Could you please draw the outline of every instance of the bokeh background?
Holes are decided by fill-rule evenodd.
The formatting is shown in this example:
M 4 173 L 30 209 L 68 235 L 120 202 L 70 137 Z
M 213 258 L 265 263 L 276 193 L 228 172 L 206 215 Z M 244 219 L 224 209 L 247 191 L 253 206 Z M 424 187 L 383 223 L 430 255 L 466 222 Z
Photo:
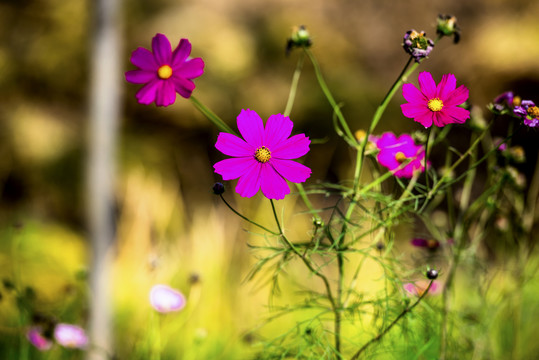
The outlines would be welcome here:
M 354 131 L 367 127 L 374 111 L 408 58 L 401 47 L 402 36 L 408 29 L 424 30 L 434 39 L 437 14 L 455 14 L 462 31 L 461 42 L 454 46 L 448 38 L 440 42 L 419 70 L 431 71 L 436 79 L 449 72 L 470 89 L 470 102 L 482 110 L 497 94 L 510 89 L 524 98 L 539 101 L 539 2 L 531 0 L 380 1 L 320 0 L 123 0 L 121 13 L 122 73 L 114 74 L 122 88 L 120 130 L 116 152 L 115 205 L 116 244 L 113 250 L 112 284 L 117 356 L 121 359 L 133 358 L 130 354 L 144 354 L 150 343 L 147 327 L 154 315 L 147 300 L 149 290 L 154 283 L 167 283 L 187 294 L 189 305 L 183 312 L 163 319 L 164 347 L 171 355 L 181 353 L 183 359 L 246 358 L 256 329 L 267 314 L 268 288 L 260 281 L 245 281 L 255 259 L 245 243 L 254 241 L 248 226 L 230 213 L 211 192 L 212 183 L 220 180 L 211 166 L 223 156 L 213 148 L 218 132 L 188 101 L 181 98 L 170 108 L 138 105 L 134 97 L 138 86 L 124 82 L 123 71 L 132 70 L 129 55 L 138 46 L 149 48 L 154 34 L 165 33 L 174 45 L 184 36 L 193 44 L 192 56 L 205 59 L 205 74 L 196 81 L 195 96 L 234 127 L 236 115 L 244 108 L 254 109 L 264 118 L 284 110 L 298 53 L 285 56 L 285 45 L 294 25 L 307 25 L 326 80 Z M 92 32 L 95 25 L 92 0 L 4 0 L 0 4 L 0 275 L 3 281 L 16 279 L 18 288 L 31 294 L 32 307 L 65 321 L 84 325 L 88 315 L 89 242 L 86 215 L 86 165 L 88 150 L 88 104 Z M 331 129 L 332 111 L 317 84 L 312 67 L 306 61 L 292 115 L 296 131 L 326 142 L 314 147 L 304 162 L 314 170 L 310 182 L 346 180 L 349 176 L 350 153 Z M 0 292 L 0 353 L 15 356 L 21 330 L 15 297 L 5 286 Z M 419 125 L 403 117 L 398 106 L 403 101 L 397 94 L 377 130 L 399 133 L 420 130 Z M 235 196 L 231 182 L 225 195 L 239 210 L 263 222 L 271 218 L 261 195 L 247 200 Z M 533 165 L 537 156 L 536 131 L 519 137 Z M 305 217 L 290 218 L 290 232 L 302 234 Z M 288 216 L 298 211 L 292 198 L 283 201 Z M 55 347 L 53 356 L 82 356 L 76 352 L 66 355 Z M 264 334 L 279 330 L 279 325 L 268 325 Z

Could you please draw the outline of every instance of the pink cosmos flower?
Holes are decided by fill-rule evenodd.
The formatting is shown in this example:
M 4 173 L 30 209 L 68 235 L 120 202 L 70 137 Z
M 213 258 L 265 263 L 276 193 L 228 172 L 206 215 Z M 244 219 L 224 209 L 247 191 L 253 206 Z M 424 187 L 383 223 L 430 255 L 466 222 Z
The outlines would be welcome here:
M 153 286 L 150 292 L 150 303 L 153 308 L 157 311 L 163 313 L 178 311 L 184 308 L 186 304 L 186 299 L 184 295 L 177 290 L 165 285 L 158 284 L 158 285 Z
M 524 124 L 529 127 L 539 127 L 539 107 L 535 105 L 534 101 L 528 100 L 522 100 L 520 105 L 515 107 L 514 114 L 519 116 L 524 119 Z
M 411 178 L 416 171 L 424 171 L 424 165 L 425 151 L 424 146 L 415 144 L 413 138 L 407 134 L 403 134 L 397 138 L 392 132 L 386 132 L 380 137 L 376 143 L 377 146 L 380 150 L 377 156 L 378 162 L 385 167 L 394 172 L 395 176 L 400 177 Z M 405 161 L 410 161 L 403 167 L 402 165 Z
M 267 121 L 265 127 L 261 118 L 255 111 L 247 109 L 241 111 L 237 118 L 238 129 L 245 140 L 228 133 L 220 133 L 215 146 L 221 152 L 233 158 L 220 161 L 214 165 L 215 172 L 221 175 L 225 181 L 239 178 L 235 191 L 244 197 L 253 197 L 261 188 L 263 195 L 270 199 L 282 199 L 291 192 L 286 180 L 296 183 L 305 182 L 312 172 L 308 167 L 291 160 L 305 155 L 309 150 L 310 139 L 303 134 L 291 136 L 293 125 L 291 120 L 281 114 L 271 115 Z
M 403 287 L 409 295 L 421 296 L 427 288 L 430 281 L 421 280 L 414 283 L 404 283 Z M 441 290 L 441 286 L 439 282 L 435 281 L 434 280 L 429 290 L 429 295 L 434 295 L 439 294 Z
M 433 124 L 440 127 L 453 123 L 463 124 L 470 116 L 470 112 L 458 106 L 468 100 L 469 91 L 463 84 L 456 89 L 456 77 L 452 74 L 447 74 L 442 76 L 441 81 L 437 86 L 429 72 L 421 72 L 418 78 L 420 90 L 416 88 L 413 84 L 404 84 L 402 90 L 403 96 L 409 102 L 401 105 L 403 115 L 420 123 L 427 128 Z
M 200 58 L 189 58 L 191 51 L 191 43 L 186 39 L 181 39 L 176 49 L 172 51 L 171 44 L 165 35 L 158 33 L 152 40 L 152 47 L 153 53 L 144 48 L 140 47 L 133 51 L 130 61 L 140 69 L 125 72 L 126 81 L 136 84 L 146 84 L 137 92 L 136 97 L 139 103 L 148 105 L 155 101 L 156 106 L 168 106 L 174 103 L 176 99 L 176 92 L 185 98 L 189 98 L 192 92 L 195 88 L 195 84 L 191 80 L 202 75 L 204 67 L 204 61 Z
M 30 328 L 29 328 L 28 332 L 27 330 L 26 336 L 30 343 L 35 346 L 38 350 L 43 351 L 49 350 L 51 348 L 53 343 L 48 339 L 44 336 L 43 336 L 41 327 L 35 326 Z
M 81 327 L 75 325 L 60 323 L 55 326 L 54 332 L 54 337 L 59 344 L 67 348 L 85 348 L 88 344 L 88 338 L 85 332 Z

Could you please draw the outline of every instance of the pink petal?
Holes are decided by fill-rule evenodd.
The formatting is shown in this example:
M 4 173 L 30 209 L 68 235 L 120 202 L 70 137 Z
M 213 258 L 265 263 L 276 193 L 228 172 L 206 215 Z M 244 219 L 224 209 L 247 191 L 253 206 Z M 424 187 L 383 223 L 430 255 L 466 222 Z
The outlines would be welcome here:
M 382 136 L 378 139 L 377 143 L 377 147 L 380 149 L 392 145 L 396 142 L 396 135 L 391 132 L 386 132 L 382 134 Z
M 148 50 L 144 48 L 140 47 L 133 51 L 130 60 L 132 64 L 138 67 L 143 70 L 153 71 L 157 71 L 158 65 L 156 61 L 153 54 Z
M 88 338 L 84 330 L 80 327 L 75 325 L 60 323 L 55 326 L 54 332 L 54 336 L 57 342 L 61 345 L 67 348 L 85 348 L 88 344 Z
M 421 89 L 421 92 L 429 99 L 435 98 L 436 96 L 436 84 L 432 77 L 432 75 L 428 72 L 421 72 L 418 77 L 418 81 Z
M 157 75 L 155 71 L 139 70 L 130 70 L 132 71 L 127 71 L 125 74 L 126 81 L 136 84 L 144 84 L 157 79 Z
M 191 43 L 187 40 L 189 39 L 182 38 L 179 43 L 177 47 L 172 54 L 171 62 L 170 66 L 175 67 L 181 65 L 187 58 L 190 55 L 191 51 Z
M 259 115 L 254 111 L 247 109 L 243 109 L 237 117 L 237 122 L 238 128 L 240 132 L 243 137 L 248 143 L 256 148 L 263 146 L 264 127 L 263 122 Z
M 415 285 L 411 283 L 407 283 L 403 285 L 403 288 L 409 293 L 413 295 L 417 295 L 418 293 Z
M 173 80 L 174 84 L 175 91 L 185 98 L 189 98 L 190 97 L 192 92 L 195 88 L 195 84 L 190 80 L 180 77 L 173 75 L 171 79 Z
M 431 112 L 428 108 L 425 104 L 425 103 L 420 104 L 416 103 L 406 103 L 401 105 L 401 109 L 404 116 L 410 118 L 414 118 L 418 116 L 425 115 L 425 114 Z
M 424 113 L 423 115 L 419 115 L 414 118 L 414 121 L 418 122 L 424 126 L 426 128 L 432 126 L 434 119 L 434 112 L 429 111 L 429 112 Z
M 311 169 L 306 166 L 294 161 L 286 160 L 272 159 L 271 164 L 274 168 L 282 177 L 291 182 L 296 183 L 301 183 L 306 181 L 306 179 L 310 177 L 311 173 Z
M 286 117 L 281 114 L 276 114 L 270 116 L 267 121 L 265 126 L 264 139 L 264 143 L 271 149 L 278 148 L 279 144 L 286 140 L 290 135 L 292 131 L 293 125 L 292 121 L 287 117 Z
M 257 193 L 260 188 L 261 184 L 261 172 L 262 164 L 254 160 L 253 164 L 246 173 L 239 178 L 237 185 L 235 189 L 238 194 L 243 197 L 252 197 Z
M 428 100 L 423 93 L 419 90 L 412 84 L 407 83 L 403 85 L 402 90 L 403 97 L 409 102 L 412 103 L 423 104 L 425 107 Z
M 377 158 L 378 162 L 383 166 L 392 171 L 396 169 L 400 166 L 400 163 L 396 160 L 395 156 L 397 151 L 395 151 L 387 149 L 383 149 L 378 153 Z
M 456 77 L 452 74 L 444 74 L 440 82 L 437 87 L 436 93 L 438 98 L 442 100 L 444 103 L 451 93 L 455 90 L 456 86 Z
M 224 154 L 229 156 L 242 157 L 253 157 L 256 149 L 252 146 L 247 143 L 242 139 L 232 134 L 226 133 L 221 132 L 218 137 L 215 147 Z
M 156 100 L 157 90 L 159 86 L 160 81 L 156 79 L 150 82 L 145 85 L 136 93 L 136 97 L 139 103 L 143 104 L 148 105 L 155 101 Z
M 156 60 L 159 65 L 170 64 L 171 60 L 172 52 L 171 45 L 168 39 L 165 35 L 158 33 L 152 40 L 152 49 Z
M 174 67 L 173 72 L 178 74 L 178 76 L 183 77 L 187 79 L 192 79 L 198 77 L 202 75 L 204 71 L 204 61 L 200 58 L 193 58 L 195 59 L 190 59 L 176 67 Z
M 444 107 L 447 106 L 455 106 L 460 105 L 466 101 L 468 99 L 469 95 L 469 90 L 463 85 L 461 85 L 455 90 L 450 94 L 446 100 L 444 100 Z
M 470 112 L 467 110 L 460 107 L 445 107 L 444 105 L 444 109 L 440 112 L 446 117 L 444 118 L 443 119 L 444 125 L 451 123 L 457 123 L 461 124 L 465 122 L 470 116 Z
M 174 85 L 173 81 L 167 80 L 161 80 L 157 88 L 156 99 L 155 101 L 157 106 L 168 106 L 174 103 L 176 99 L 176 94 Z
M 223 180 L 230 180 L 238 178 L 244 175 L 253 168 L 257 166 L 258 162 L 252 158 L 245 158 L 236 158 L 226 159 L 218 162 L 214 165 L 214 169 L 216 173 L 220 174 L 223 178 Z
M 282 159 L 295 159 L 300 157 L 306 154 L 309 150 L 309 146 L 310 142 L 309 138 L 302 134 L 298 134 L 293 136 L 282 142 L 274 148 L 271 148 L 273 158 Z
M 262 165 L 261 178 L 261 188 L 264 195 L 269 199 L 274 199 L 278 200 L 283 199 L 286 195 L 290 193 L 290 189 L 286 181 L 282 176 L 277 173 L 273 167 L 267 164 Z

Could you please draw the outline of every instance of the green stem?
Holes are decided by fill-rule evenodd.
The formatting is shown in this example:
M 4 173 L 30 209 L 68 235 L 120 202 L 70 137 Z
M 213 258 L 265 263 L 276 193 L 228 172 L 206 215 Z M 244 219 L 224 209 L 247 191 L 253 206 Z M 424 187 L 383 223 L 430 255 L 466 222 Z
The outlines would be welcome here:
M 287 102 L 283 116 L 289 116 L 291 112 L 294 103 L 298 85 L 304 61 L 304 53 L 300 53 L 296 67 L 293 75 L 292 82 Z
M 341 126 L 346 136 L 351 143 L 358 144 L 346 121 L 341 111 L 339 106 L 336 102 L 331 93 L 322 75 L 320 67 L 316 59 L 310 50 L 304 47 L 304 50 L 313 65 L 318 82 L 322 90 L 328 101 L 332 107 L 334 112 L 338 118 Z
M 222 195 L 220 193 L 220 197 L 227 207 L 237 215 L 246 221 L 270 233 L 276 236 L 279 236 L 280 234 L 273 231 L 251 220 L 237 211 L 226 201 Z
M 238 134 L 231 128 L 217 115 L 204 105 L 196 98 L 193 96 L 191 96 L 190 99 L 194 106 L 219 129 L 224 132 L 233 134 L 237 136 Z
M 372 344 L 380 340 L 383 336 L 387 334 L 392 327 L 397 324 L 399 320 L 403 318 L 406 314 L 412 311 L 422 300 L 428 293 L 432 284 L 434 280 L 431 280 L 426 289 L 416 301 L 415 303 L 410 306 L 405 308 L 391 323 L 389 326 L 384 329 L 381 333 L 377 335 L 364 345 L 352 356 L 351 360 L 358 359 L 361 354 Z
M 429 144 L 429 140 L 430 140 L 433 127 L 434 126 L 432 126 L 428 128 L 427 137 L 425 147 L 424 167 L 425 171 L 425 175 L 426 187 L 428 193 L 430 187 L 429 184 L 428 165 L 428 157 L 430 148 Z

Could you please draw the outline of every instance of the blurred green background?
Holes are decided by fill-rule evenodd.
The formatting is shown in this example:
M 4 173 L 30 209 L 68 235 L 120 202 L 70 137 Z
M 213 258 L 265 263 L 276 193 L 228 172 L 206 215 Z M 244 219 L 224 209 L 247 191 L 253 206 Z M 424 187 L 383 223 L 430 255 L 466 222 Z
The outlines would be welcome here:
M 244 108 L 254 109 L 264 118 L 284 110 L 298 53 L 285 57 L 285 43 L 294 25 L 306 25 L 313 38 L 313 51 L 321 64 L 326 80 L 354 131 L 368 126 L 372 113 L 408 59 L 401 47 L 402 36 L 408 29 L 424 30 L 434 39 L 437 14 L 446 13 L 456 15 L 463 34 L 457 46 L 444 38 L 419 69 L 430 71 L 438 81 L 444 73 L 452 73 L 470 89 L 470 101 L 482 108 L 502 91 L 511 90 L 525 98 L 539 101 L 539 2 L 531 0 L 382 1 L 215 0 L 123 0 L 121 29 L 124 72 L 134 68 L 129 62 L 130 52 L 139 46 L 150 48 L 151 38 L 158 32 L 166 34 L 174 46 L 184 36 L 193 44 L 192 56 L 205 59 L 205 74 L 196 80 L 195 96 L 234 127 L 236 115 Z M 149 345 L 147 325 L 154 317 L 148 302 L 148 291 L 154 283 L 167 283 L 187 294 L 189 304 L 185 311 L 163 319 L 164 346 L 171 355 L 181 353 L 183 359 L 246 358 L 253 338 L 250 333 L 267 313 L 268 288 L 244 279 L 255 260 L 245 243 L 260 241 L 244 230 L 250 227 L 231 214 L 210 191 L 213 183 L 220 180 L 211 166 L 223 156 L 213 147 L 218 131 L 182 97 L 170 108 L 139 105 L 134 96 L 139 87 L 125 82 L 122 73 L 116 75 L 123 89 L 115 194 L 117 244 L 114 249 L 113 285 L 117 351 L 119 359 L 135 358 L 129 354 L 145 354 Z M 88 232 L 85 216 L 85 175 L 88 141 L 88 93 L 94 8 L 92 1 L 38 0 L 3 0 L 0 4 L 0 276 L 34 292 L 31 306 L 64 321 L 85 324 L 87 313 Z M 349 179 L 350 153 L 334 134 L 331 122 L 332 111 L 317 84 L 312 68 L 306 61 L 292 115 L 296 132 L 304 132 L 313 139 L 327 138 L 326 144 L 314 146 L 304 162 L 314 170 L 309 182 Z M 2 287 L 0 305 L 0 354 L 16 354 L 20 326 L 13 293 Z M 403 117 L 398 106 L 403 100 L 397 94 L 377 131 L 413 132 L 421 126 Z M 231 182 L 225 195 L 242 211 L 263 222 L 271 221 L 267 206 L 260 195 L 248 200 L 235 197 Z M 536 131 L 520 138 L 533 165 L 537 155 Z M 304 234 L 303 217 L 290 218 L 291 233 Z M 297 211 L 293 197 L 282 202 L 288 216 Z M 55 355 L 75 359 L 79 353 L 65 354 L 54 348 Z M 264 331 L 269 334 L 280 329 L 277 325 Z M 376 268 L 365 278 L 376 277 Z

